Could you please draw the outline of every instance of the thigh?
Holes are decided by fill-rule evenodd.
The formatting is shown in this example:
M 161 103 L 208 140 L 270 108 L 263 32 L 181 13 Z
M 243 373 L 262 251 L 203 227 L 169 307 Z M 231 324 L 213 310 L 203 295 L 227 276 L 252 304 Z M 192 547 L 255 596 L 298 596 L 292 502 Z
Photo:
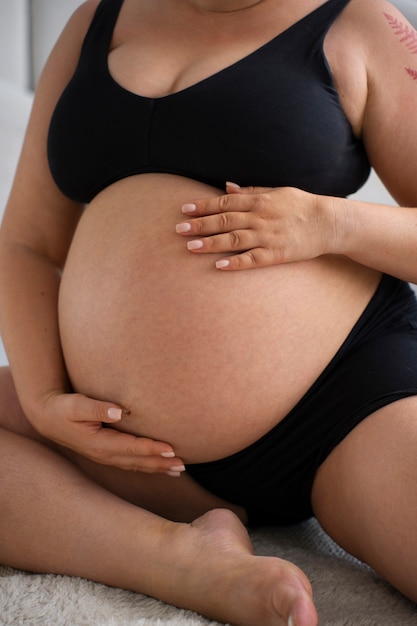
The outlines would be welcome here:
M 417 519 L 417 395 L 390 404 L 372 414 L 357 426 L 332 452 L 318 469 L 312 491 L 313 510 L 318 520 L 331 537 L 345 549 L 370 565 L 397 588 L 413 600 L 417 601 L 417 543 L 415 531 Z
M 187 474 L 175 478 L 164 475 L 125 471 L 95 463 L 42 437 L 30 423 L 22 411 L 15 389 L 9 367 L 0 367 L 0 427 L 19 435 L 35 440 L 49 447 L 72 462 L 97 484 L 126 500 L 164 517 L 178 521 L 188 522 L 214 508 L 229 508 L 237 514 L 244 523 L 247 519 L 244 510 L 218 498 L 202 487 Z

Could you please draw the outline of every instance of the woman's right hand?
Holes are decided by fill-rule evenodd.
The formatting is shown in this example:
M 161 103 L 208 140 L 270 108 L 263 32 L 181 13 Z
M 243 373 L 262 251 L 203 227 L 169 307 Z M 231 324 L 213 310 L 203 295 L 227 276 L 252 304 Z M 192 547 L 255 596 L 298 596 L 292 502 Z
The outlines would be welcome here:
M 170 444 L 125 433 L 107 427 L 120 421 L 122 417 L 122 409 L 114 404 L 93 399 L 78 393 L 67 394 L 59 393 L 48 396 L 42 404 L 42 408 L 32 422 L 37 431 L 44 437 L 81 455 L 97 463 L 111 466 L 126 470 L 150 473 L 166 473 L 172 476 L 176 476 L 185 470 L 182 459 L 177 458 Z

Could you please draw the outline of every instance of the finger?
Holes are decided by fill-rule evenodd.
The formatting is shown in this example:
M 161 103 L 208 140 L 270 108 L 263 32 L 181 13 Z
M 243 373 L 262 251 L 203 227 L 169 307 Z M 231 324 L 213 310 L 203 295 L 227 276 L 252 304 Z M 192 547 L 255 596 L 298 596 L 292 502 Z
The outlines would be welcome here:
M 122 418 L 123 414 L 129 414 L 126 410 L 116 404 L 97 400 L 88 397 L 81 394 L 76 393 L 65 396 L 66 406 L 66 410 L 72 421 L 87 421 L 107 423 L 111 424 L 120 421 Z
M 244 270 L 265 267 L 278 264 L 281 261 L 274 255 L 270 249 L 266 248 L 254 248 L 244 252 L 241 254 L 231 256 L 225 259 L 218 260 L 215 264 L 216 268 L 223 271 Z
M 250 211 L 253 206 L 253 200 L 249 194 L 241 193 L 236 193 L 232 194 L 227 194 L 199 200 L 182 205 L 181 209 L 182 213 L 191 216 L 212 215 L 228 212 L 241 211 L 239 212 Z
M 172 446 L 164 441 L 159 441 L 145 437 L 139 437 L 111 429 L 107 429 L 105 433 L 114 433 L 121 437 L 123 437 L 125 441 L 118 441 L 118 445 L 124 444 L 128 446 L 125 451 L 127 455 L 144 457 L 149 456 L 153 456 L 159 459 L 167 459 L 161 467 L 165 468 L 173 463 L 177 465 L 182 465 L 183 461 L 177 457 Z
M 103 430 L 100 424 L 106 424 L 110 425 L 121 421 L 123 416 L 129 414 L 129 411 L 107 402 L 99 401 L 89 398 L 81 394 L 73 394 L 68 396 L 68 400 L 72 405 L 69 414 L 71 417 L 71 421 L 85 424 L 85 426 L 91 425 L 91 432 L 96 434 Z M 165 442 L 142 438 L 131 435 L 123 434 L 114 430 L 106 430 L 109 432 L 123 436 L 130 437 L 137 442 L 143 442 L 138 444 L 137 443 L 138 455 L 144 454 L 155 455 L 168 459 L 172 459 L 176 456 L 171 445 Z M 123 445 L 121 441 L 119 445 Z
M 183 463 L 172 463 L 171 465 L 162 463 L 160 457 L 142 457 L 128 458 L 122 455 L 120 456 L 113 457 L 111 464 L 113 466 L 126 471 L 141 472 L 151 474 L 166 474 L 173 477 L 178 477 L 184 473 L 186 469 Z
M 225 233 L 233 230 L 250 228 L 253 224 L 253 216 L 247 212 L 240 213 L 226 212 L 215 215 L 210 215 L 193 219 L 176 225 L 176 232 L 181 235 L 188 236 L 200 235 L 205 236 L 220 233 Z
M 98 433 L 106 437 L 107 449 L 110 454 L 120 455 L 121 454 L 126 457 L 154 457 L 158 458 L 163 468 L 171 467 L 172 464 L 178 465 L 182 465 L 183 461 L 177 457 L 172 447 L 167 443 L 143 437 L 139 437 L 127 433 L 123 433 L 117 430 L 105 428 L 101 427 Z
M 255 231 L 249 230 L 238 230 L 227 233 L 205 237 L 202 239 L 194 239 L 188 242 L 187 243 L 187 249 L 192 252 L 197 254 L 206 253 L 213 253 L 236 252 L 244 251 L 254 247 L 256 240 L 256 235 Z
M 232 193 L 244 193 L 244 188 L 243 188 L 239 185 L 238 184 L 231 181 L 227 181 L 225 185 L 226 192 L 231 194 Z
M 97 432 L 90 442 L 90 457 L 94 457 L 94 460 L 99 463 L 116 466 L 125 469 L 135 471 L 163 472 L 174 471 L 180 473 L 186 470 L 182 459 L 174 455 L 167 457 L 161 453 L 160 449 L 161 443 L 151 439 L 138 437 L 111 429 L 103 428 Z
M 112 461 L 111 465 L 125 471 L 138 472 L 149 474 L 165 474 L 174 477 L 179 477 L 187 471 L 184 464 L 161 465 L 159 457 L 147 457 L 131 459 L 125 459 L 127 458 L 122 456 L 120 457 L 115 457 Z
M 239 193 L 244 194 L 252 194 L 265 193 L 269 192 L 273 190 L 273 188 L 265 187 L 260 187 L 252 186 L 242 187 L 236 183 L 227 180 L 226 185 L 226 192 L 229 194 L 235 194 Z

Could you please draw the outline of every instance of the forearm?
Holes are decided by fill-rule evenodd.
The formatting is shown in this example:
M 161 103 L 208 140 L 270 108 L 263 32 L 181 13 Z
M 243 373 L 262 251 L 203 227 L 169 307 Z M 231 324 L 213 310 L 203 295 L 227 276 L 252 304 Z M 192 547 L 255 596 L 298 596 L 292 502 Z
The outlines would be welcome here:
M 332 198 L 324 201 L 330 204 L 330 211 L 334 216 L 334 239 L 330 246 L 333 253 L 342 254 L 361 264 L 410 282 L 417 283 L 417 208 L 407 208 L 376 204 L 347 199 Z
M 19 399 L 29 419 L 33 419 L 37 409 L 52 392 L 66 391 L 69 387 L 60 345 L 57 312 L 57 302 L 60 277 L 60 271 L 50 260 L 18 244 L 5 244 L 0 251 L 0 289 L 1 295 L 0 316 L 1 332 L 12 371 Z

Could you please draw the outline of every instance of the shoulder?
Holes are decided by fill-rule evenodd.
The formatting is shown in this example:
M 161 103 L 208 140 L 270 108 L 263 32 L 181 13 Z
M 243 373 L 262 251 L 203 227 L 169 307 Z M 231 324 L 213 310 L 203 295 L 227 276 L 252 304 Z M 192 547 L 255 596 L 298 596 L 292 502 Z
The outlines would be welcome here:
M 417 109 L 417 33 L 414 27 L 396 6 L 385 0 L 351 0 L 346 10 L 346 20 L 352 32 L 351 36 L 360 50 L 367 79 L 367 94 L 363 120 L 363 137 L 371 162 L 388 188 L 399 203 L 414 206 L 417 202 L 417 188 L 415 182 L 415 164 L 417 157 L 417 119 L 415 113 Z
M 407 6 L 406 0 L 402 3 L 398 1 L 394 5 L 386 0 L 351 0 L 346 7 L 340 21 L 340 28 L 344 30 L 350 41 L 354 42 L 363 55 L 366 65 L 371 69 L 377 66 L 380 60 L 390 58 L 394 55 L 394 59 L 417 52 L 413 44 L 417 44 L 417 34 L 415 29 L 398 7 Z M 417 21 L 417 6 L 414 14 Z
M 96 11 L 102 0 L 85 0 L 73 13 L 69 21 L 77 22 L 81 27 L 82 23 L 86 28 L 90 24 L 93 17 Z
M 397 6 L 407 6 L 406 1 L 402 3 L 398 0 L 393 4 L 385 0 L 350 0 L 335 23 L 333 30 L 337 33 L 337 38 L 341 47 L 345 47 L 350 53 L 360 55 L 368 67 L 376 64 L 380 58 L 388 58 L 393 52 L 396 56 L 401 55 L 401 50 L 410 54 L 413 50 L 410 44 L 417 39 L 417 35 L 414 27 L 401 12 Z M 415 21 L 417 26 L 417 3 L 415 9 Z M 399 46 L 400 42 L 406 45 Z M 413 14 L 409 9 L 408 14 Z
M 417 31 L 397 7 L 398 0 L 393 4 L 385 0 L 350 0 L 329 32 L 326 50 L 343 108 L 356 134 L 362 138 L 372 165 L 399 204 L 417 205 L 417 189 L 415 181 L 415 164 L 417 157 Z M 405 6 L 408 0 L 402 0 Z
M 47 90 L 56 91 L 57 95 L 75 71 L 83 42 L 101 0 L 87 0 L 76 9 L 67 22 L 53 48 L 43 69 L 37 88 L 37 92 L 42 91 L 45 85 Z
M 73 12 L 65 26 L 58 40 L 56 45 L 62 44 L 62 42 L 69 43 L 75 48 L 80 47 L 83 41 L 97 9 L 101 2 L 101 0 L 86 0 Z

